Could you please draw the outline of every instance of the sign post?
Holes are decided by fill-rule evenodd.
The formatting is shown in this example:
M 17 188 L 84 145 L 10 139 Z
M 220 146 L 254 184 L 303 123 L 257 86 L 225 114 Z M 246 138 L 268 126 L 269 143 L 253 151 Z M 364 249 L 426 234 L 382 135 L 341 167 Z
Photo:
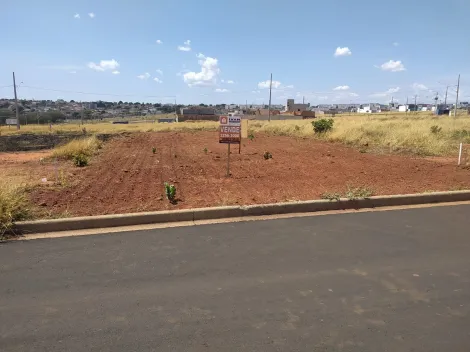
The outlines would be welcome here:
M 227 171 L 227 177 L 231 176 L 230 175 L 230 144 L 240 144 L 241 136 L 241 116 L 220 116 L 219 119 L 220 126 L 219 129 L 219 143 L 224 143 L 228 144 Z

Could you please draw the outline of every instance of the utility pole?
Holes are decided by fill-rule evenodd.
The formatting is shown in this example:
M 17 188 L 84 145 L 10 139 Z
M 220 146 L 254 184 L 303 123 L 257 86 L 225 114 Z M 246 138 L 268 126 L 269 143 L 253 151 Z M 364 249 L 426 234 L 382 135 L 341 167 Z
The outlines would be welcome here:
M 445 102 L 444 104 L 447 108 L 447 100 L 448 90 L 449 86 L 446 87 Z
M 460 75 L 459 73 L 458 80 L 456 96 L 456 102 L 454 112 L 454 117 L 457 117 L 457 110 L 459 94 L 460 82 Z
M 408 98 L 407 96 L 406 105 L 406 115 L 408 113 L 409 107 L 408 102 Z
M 272 94 L 271 96 L 272 92 L 272 74 L 271 72 L 270 84 L 270 88 L 269 101 L 268 116 L 268 120 L 270 123 L 271 119 L 271 100 Z
M 84 116 L 83 104 L 84 103 L 80 102 L 81 106 L 81 124 L 83 127 L 83 114 Z
M 16 110 L 17 130 L 20 130 L 20 126 L 19 111 L 17 96 L 16 83 L 15 78 L 15 74 L 13 71 L 13 80 L 14 92 L 15 104 Z

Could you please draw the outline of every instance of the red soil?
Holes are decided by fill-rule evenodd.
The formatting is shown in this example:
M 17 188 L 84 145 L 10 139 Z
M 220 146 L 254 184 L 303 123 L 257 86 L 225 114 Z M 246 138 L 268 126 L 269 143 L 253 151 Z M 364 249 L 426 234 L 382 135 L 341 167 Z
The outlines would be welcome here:
M 470 171 L 456 166 L 454 162 L 401 156 L 368 154 L 346 146 L 308 139 L 257 134 L 254 141 L 244 140 L 240 156 L 237 145 L 232 145 L 231 164 L 231 177 L 226 178 L 227 145 L 218 144 L 217 134 L 213 132 L 173 133 L 143 133 L 117 138 L 107 143 L 99 155 L 95 157 L 89 166 L 74 173 L 73 186 L 62 188 L 42 186 L 32 192 L 31 197 L 34 203 L 39 204 L 55 213 L 68 212 L 76 216 L 215 206 L 237 204 L 241 205 L 299 200 L 319 199 L 324 192 L 344 193 L 348 187 L 367 187 L 379 195 L 414 193 L 428 191 L 443 191 L 461 188 L 470 189 Z M 177 188 L 178 204 L 172 205 L 163 196 L 163 181 L 174 183 Z M 266 150 L 274 156 L 269 160 L 264 160 L 263 155 Z M 157 153 L 152 155 L 152 147 L 157 148 Z

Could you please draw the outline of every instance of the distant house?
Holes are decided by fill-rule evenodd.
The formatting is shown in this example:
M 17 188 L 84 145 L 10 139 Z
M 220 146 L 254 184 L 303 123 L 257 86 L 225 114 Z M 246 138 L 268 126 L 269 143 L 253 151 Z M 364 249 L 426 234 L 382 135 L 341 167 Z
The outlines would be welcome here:
M 310 106 L 310 104 L 295 104 L 295 103 L 294 99 L 288 99 L 287 102 L 287 111 L 290 112 L 299 112 L 307 110 Z
M 357 112 L 360 113 L 380 113 L 381 111 L 380 107 L 376 106 L 372 104 L 367 104 L 369 105 L 360 105 Z

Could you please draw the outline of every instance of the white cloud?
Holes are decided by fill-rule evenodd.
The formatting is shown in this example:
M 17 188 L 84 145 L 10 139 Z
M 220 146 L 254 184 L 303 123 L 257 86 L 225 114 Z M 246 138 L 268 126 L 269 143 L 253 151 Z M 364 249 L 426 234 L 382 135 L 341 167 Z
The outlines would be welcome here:
M 224 88 L 219 88 L 215 89 L 215 92 L 220 93 L 225 93 L 229 92 L 229 90 Z
M 80 19 L 80 16 L 77 12 L 74 16 L 75 19 Z
M 220 75 L 220 70 L 218 66 L 218 60 L 215 58 L 207 57 L 202 54 L 198 54 L 199 61 L 198 62 L 201 67 L 201 72 L 188 72 L 184 73 L 183 78 L 184 80 L 190 87 L 195 86 L 212 86 L 216 84 L 219 73 Z
M 119 64 L 116 60 L 112 59 L 113 60 L 102 60 L 97 64 L 93 62 L 88 63 L 88 67 L 96 71 L 116 70 L 120 65 Z
M 136 77 L 142 80 L 146 80 L 150 78 L 151 75 L 147 72 L 146 73 L 139 75 Z
M 414 83 L 411 87 L 415 90 L 429 90 L 429 88 L 423 84 L 418 83 Z
M 333 90 L 338 91 L 345 90 L 349 90 L 350 88 L 349 86 L 345 85 L 341 86 L 338 86 L 333 89 Z
M 120 74 L 120 71 L 116 70 L 115 70 L 111 72 L 113 73 L 112 74 L 116 75 Z
M 400 91 L 400 87 L 394 87 L 396 88 L 391 88 L 387 90 L 387 93 L 390 94 L 396 93 Z
M 157 41 L 156 39 L 156 44 L 162 44 L 163 43 L 162 40 L 158 39 Z
M 292 89 L 294 88 L 294 85 L 289 85 L 282 87 L 281 85 L 281 88 Z
M 316 97 L 316 99 L 321 100 L 328 100 L 328 96 L 320 96 Z
M 260 90 L 253 90 L 252 93 L 255 94 L 259 94 L 260 92 Z
M 163 71 L 161 69 L 157 69 L 156 71 L 159 75 L 163 75 Z
M 88 15 L 89 17 L 93 19 L 94 17 L 95 19 L 95 14 L 92 12 L 91 11 Z
M 400 91 L 400 87 L 394 87 L 396 88 L 391 88 L 384 92 L 376 93 L 369 95 L 372 97 L 386 97 L 392 94 L 396 93 Z
M 399 46 L 399 43 L 398 42 L 394 42 L 393 45 L 394 46 Z
M 162 83 L 164 82 L 157 77 L 156 78 L 155 76 L 154 81 L 158 83 Z
M 389 60 L 389 61 L 384 63 L 379 67 L 383 70 L 386 71 L 397 72 L 406 70 L 402 62 L 400 61 Z
M 177 47 L 178 49 L 178 50 L 187 52 L 190 51 L 191 51 L 191 42 L 190 40 L 186 40 L 183 44 L 185 45 L 181 45 Z M 203 55 L 202 54 L 198 54 L 198 56 L 199 58 L 199 55 Z
M 258 88 L 261 89 L 269 89 L 271 84 L 270 80 L 265 80 L 267 81 L 259 82 L 258 84 Z M 281 82 L 277 81 L 272 81 L 272 88 L 276 89 L 280 87 L 281 86 Z
M 356 93 L 349 93 L 349 96 L 352 97 L 357 97 L 360 95 Z
M 342 47 L 344 48 L 338 47 L 337 48 L 334 54 L 335 57 L 344 56 L 348 56 L 352 55 L 352 54 L 351 50 L 347 47 Z
M 232 80 L 229 80 L 225 83 L 229 84 L 233 84 L 236 83 Z

